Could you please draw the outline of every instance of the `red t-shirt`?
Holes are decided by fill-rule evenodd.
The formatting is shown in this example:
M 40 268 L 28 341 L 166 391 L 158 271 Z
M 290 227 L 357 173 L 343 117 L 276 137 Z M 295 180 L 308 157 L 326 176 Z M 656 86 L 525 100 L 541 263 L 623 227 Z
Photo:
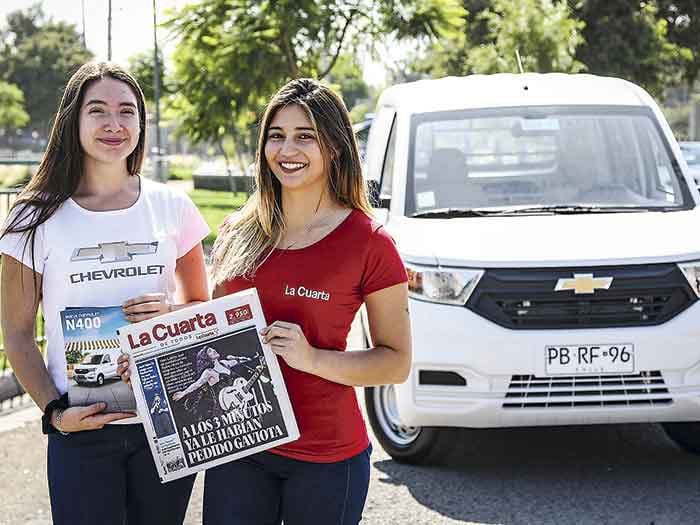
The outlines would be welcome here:
M 268 324 L 278 320 L 299 324 L 310 345 L 322 349 L 344 351 L 351 324 L 366 295 L 407 280 L 406 271 L 392 239 L 381 226 L 359 210 L 353 210 L 344 221 L 325 237 L 312 245 L 300 249 L 275 250 L 257 271 L 252 279 L 236 278 L 223 284 L 227 293 L 233 293 L 253 286 L 257 289 Z M 342 385 L 292 368 L 280 357 L 280 365 L 300 431 L 298 440 L 269 451 L 300 460 L 323 463 L 342 461 L 359 453 L 368 446 L 369 440 L 353 387 Z

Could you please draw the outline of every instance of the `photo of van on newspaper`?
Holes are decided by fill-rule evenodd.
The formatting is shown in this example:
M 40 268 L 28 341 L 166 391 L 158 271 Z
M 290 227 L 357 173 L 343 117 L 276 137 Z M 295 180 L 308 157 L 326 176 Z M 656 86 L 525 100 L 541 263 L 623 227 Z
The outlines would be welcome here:
M 146 321 L 126 326 L 118 331 L 122 349 L 129 354 L 132 382 L 139 414 L 143 422 L 161 480 L 165 482 L 295 440 L 300 436 L 276 357 L 262 341 L 259 332 L 266 325 L 255 289 L 250 289 Z
M 134 411 L 136 407 L 134 396 L 128 385 L 122 382 L 117 373 L 117 360 L 121 352 L 117 331 L 121 327 L 128 323 L 120 306 L 92 307 L 68 308 L 61 312 L 61 319 L 67 368 L 69 402 L 71 406 L 83 406 L 104 401 L 107 405 L 105 412 Z

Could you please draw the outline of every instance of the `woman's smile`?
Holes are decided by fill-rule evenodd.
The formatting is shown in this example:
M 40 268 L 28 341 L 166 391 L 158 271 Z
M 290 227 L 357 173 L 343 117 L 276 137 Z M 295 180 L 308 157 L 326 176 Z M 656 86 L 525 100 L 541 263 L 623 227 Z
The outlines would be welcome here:
M 283 172 L 286 174 L 292 174 L 297 172 L 306 167 L 309 163 L 297 162 L 277 162 Z
M 98 138 L 97 141 L 102 144 L 112 147 L 117 147 L 127 142 L 127 138 L 114 137 L 112 138 Z

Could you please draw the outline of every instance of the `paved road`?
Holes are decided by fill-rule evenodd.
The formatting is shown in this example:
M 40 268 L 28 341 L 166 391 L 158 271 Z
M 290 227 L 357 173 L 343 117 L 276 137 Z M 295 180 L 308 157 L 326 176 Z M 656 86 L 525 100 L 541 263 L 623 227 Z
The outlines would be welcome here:
M 666 438 L 656 424 L 587 428 L 523 429 L 503 431 L 455 432 L 453 437 L 460 445 L 440 467 L 412 467 L 394 463 L 376 444 L 372 459 L 371 485 L 363 523 L 375 525 L 492 523 L 515 524 L 700 524 L 700 459 L 681 453 Z M 4 430 L 0 423 L 0 493 L 2 497 L 0 525 L 50 525 L 49 508 L 45 477 L 45 437 L 41 435 L 36 416 L 24 411 L 8 417 L 29 419 L 29 423 L 12 430 Z M 202 479 L 198 479 L 186 524 L 200 524 Z
M 666 437 L 658 425 L 623 425 L 615 426 L 469 431 L 453 431 L 456 450 L 440 465 L 432 467 L 413 467 L 394 463 L 374 441 L 370 490 L 363 521 L 365 525 L 510 524 L 615 524 L 694 525 L 700 522 L 700 458 L 681 453 Z M 45 437 L 40 434 L 37 410 L 32 409 L 0 417 L 0 525 L 50 525 L 50 517 L 45 475 Z M 192 525 L 201 523 L 201 476 L 196 484 L 186 523 Z
M 373 525 L 494 523 L 511 524 L 696 524 L 700 522 L 700 459 L 683 454 L 672 445 L 656 425 L 596 427 L 475 432 L 455 432 L 455 439 L 462 444 L 440 467 L 412 467 L 395 463 L 375 444 L 370 492 L 363 523 Z M 45 478 L 45 440 L 34 417 L 23 427 L 0 433 L 0 493 L 2 497 L 0 525 L 50 525 L 49 509 Z M 192 525 L 201 523 L 201 477 L 197 483 L 186 523 Z

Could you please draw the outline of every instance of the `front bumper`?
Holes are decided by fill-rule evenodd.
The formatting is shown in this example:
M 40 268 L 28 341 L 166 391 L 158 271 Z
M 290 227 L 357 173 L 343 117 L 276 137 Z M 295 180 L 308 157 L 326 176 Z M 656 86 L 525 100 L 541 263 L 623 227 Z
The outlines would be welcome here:
M 700 304 L 695 304 L 669 321 L 658 326 L 622 328 L 547 330 L 512 330 L 501 327 L 464 308 L 410 300 L 414 356 L 411 375 L 404 384 L 396 386 L 397 409 L 403 424 L 418 426 L 494 427 L 681 421 L 700 421 Z M 544 347 L 552 345 L 615 344 L 633 343 L 635 351 L 635 372 L 617 378 L 606 375 L 587 383 L 575 384 L 583 375 L 558 384 L 549 380 L 545 370 Z M 461 386 L 420 383 L 420 371 L 443 371 L 457 373 L 467 384 Z M 535 382 L 538 386 L 528 390 L 521 386 Z

